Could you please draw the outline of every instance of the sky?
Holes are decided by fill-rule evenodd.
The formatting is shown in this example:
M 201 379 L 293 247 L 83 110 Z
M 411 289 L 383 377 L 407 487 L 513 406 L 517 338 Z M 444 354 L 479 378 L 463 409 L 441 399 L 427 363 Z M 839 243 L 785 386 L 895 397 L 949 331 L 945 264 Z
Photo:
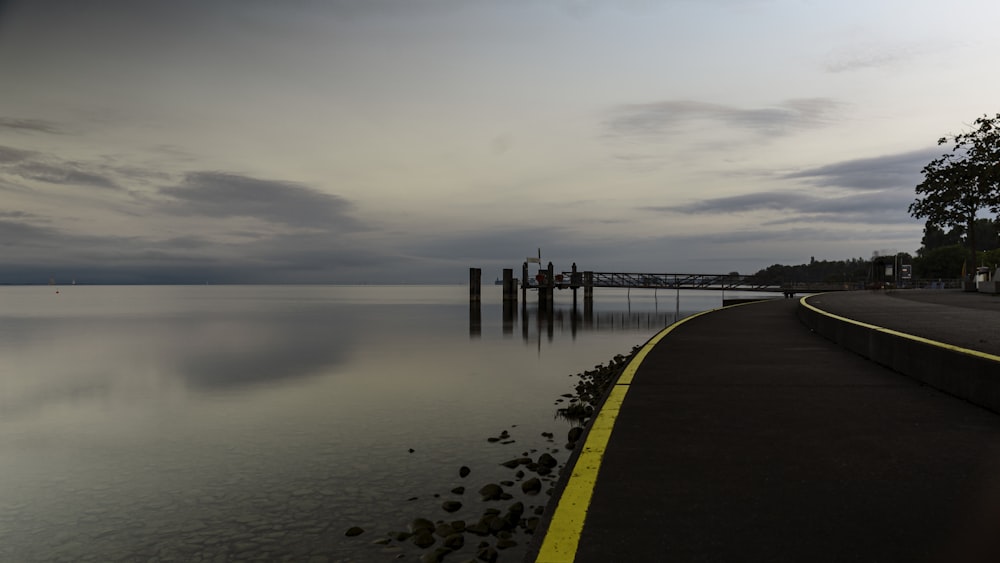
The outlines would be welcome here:
M 667 273 L 751 273 L 771 265 L 854 258 L 919 249 L 924 224 L 907 213 L 924 165 L 945 151 L 938 138 L 970 129 L 975 117 L 1000 112 L 1000 36 L 994 32 L 1000 5 L 992 0 L 841 0 L 171 0 L 0 0 L 0 283 L 259 283 L 465 283 L 473 266 L 488 280 L 539 252 L 557 269 Z

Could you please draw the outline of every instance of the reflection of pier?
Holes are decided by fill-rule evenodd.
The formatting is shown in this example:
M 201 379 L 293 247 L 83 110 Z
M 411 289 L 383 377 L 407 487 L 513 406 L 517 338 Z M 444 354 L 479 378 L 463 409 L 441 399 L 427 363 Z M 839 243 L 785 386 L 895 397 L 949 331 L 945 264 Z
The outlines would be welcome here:
M 515 302 L 505 301 L 502 310 L 502 332 L 505 337 L 511 337 L 517 329 L 525 341 L 532 341 L 545 335 L 550 341 L 558 334 L 569 334 L 574 338 L 578 333 L 593 331 L 609 332 L 633 330 L 639 330 L 655 332 L 676 321 L 679 316 L 679 311 L 604 311 L 595 313 L 591 307 L 580 310 L 576 308 L 539 308 L 517 307 Z M 477 338 L 482 334 L 482 318 L 481 309 L 478 303 L 470 305 L 470 336 Z
M 592 305 L 581 309 L 577 307 L 529 307 L 523 303 L 519 307 L 516 300 L 504 300 L 500 313 L 502 334 L 506 338 L 512 337 L 518 331 L 525 342 L 540 341 L 544 339 L 551 341 L 557 335 L 576 337 L 578 333 L 596 331 L 605 332 L 628 331 L 638 330 L 653 333 L 674 322 L 681 316 L 679 309 L 667 311 L 661 310 L 623 310 L 595 312 Z M 481 302 L 474 301 L 470 303 L 469 332 L 471 338 L 478 338 L 482 336 L 483 328 L 483 318 Z M 487 320 L 487 325 L 491 324 L 491 320 Z

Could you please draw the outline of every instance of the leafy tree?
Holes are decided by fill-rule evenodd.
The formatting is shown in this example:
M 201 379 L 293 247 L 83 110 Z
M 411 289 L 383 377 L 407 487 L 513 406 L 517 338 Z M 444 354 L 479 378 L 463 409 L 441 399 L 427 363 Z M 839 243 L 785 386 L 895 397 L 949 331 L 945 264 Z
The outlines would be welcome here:
M 917 199 L 908 207 L 912 217 L 928 219 L 928 223 L 939 228 L 963 229 L 972 265 L 976 263 L 976 231 L 975 224 L 979 213 L 987 209 L 995 213 L 1000 212 L 1000 112 L 995 117 L 983 116 L 976 119 L 974 130 L 938 139 L 938 146 L 950 142 L 955 143 L 951 152 L 933 160 L 922 169 L 924 180 L 916 186 Z
M 918 253 L 933 249 L 961 244 L 963 229 L 952 228 L 947 233 L 942 229 L 930 221 L 926 221 L 924 229 L 924 235 L 921 242 L 922 248 Z
M 924 249 L 917 258 L 913 260 L 915 277 L 922 279 L 953 279 L 960 276 L 964 264 L 968 259 L 967 251 L 960 243 L 955 245 L 945 246 L 929 249 Z M 967 272 L 974 271 L 967 267 Z

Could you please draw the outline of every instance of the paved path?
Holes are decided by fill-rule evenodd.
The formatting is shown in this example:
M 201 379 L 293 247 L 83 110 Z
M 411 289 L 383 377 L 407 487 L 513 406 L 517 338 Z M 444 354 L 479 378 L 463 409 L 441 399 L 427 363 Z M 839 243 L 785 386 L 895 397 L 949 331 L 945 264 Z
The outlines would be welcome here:
M 845 350 L 806 329 L 796 317 L 797 300 L 778 300 L 714 311 L 680 323 L 647 351 L 631 378 L 624 376 L 592 425 L 545 534 L 539 536 L 537 561 L 617 562 L 692 561 L 1000 561 L 1000 416 L 929 388 Z M 941 337 L 960 333 L 964 343 L 979 339 L 978 333 L 956 328 L 982 308 L 958 312 L 950 305 L 890 296 L 857 294 L 864 303 L 821 296 L 825 305 L 846 313 L 885 315 L 913 328 L 922 314 L 939 320 L 919 323 Z M 907 320 L 908 310 L 924 311 Z

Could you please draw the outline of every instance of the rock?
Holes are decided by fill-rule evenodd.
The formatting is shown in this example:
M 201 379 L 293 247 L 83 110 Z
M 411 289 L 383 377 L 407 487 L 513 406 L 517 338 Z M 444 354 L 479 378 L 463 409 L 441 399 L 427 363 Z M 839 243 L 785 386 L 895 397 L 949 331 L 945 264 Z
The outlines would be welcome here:
M 554 457 L 547 453 L 543 453 L 538 459 L 538 464 L 544 467 L 553 468 L 558 465 L 558 461 Z
M 460 486 L 453 488 L 451 491 L 453 494 L 460 495 L 464 494 L 465 490 L 465 487 L 461 486 Z
M 504 493 L 502 488 L 499 485 L 490 483 L 484 486 L 478 491 L 484 501 L 495 500 L 500 499 Z
M 527 457 L 519 457 L 521 458 L 516 458 L 500 463 L 505 467 L 512 469 L 521 465 L 526 465 L 532 463 L 531 458 Z
M 450 525 L 443 522 L 440 522 L 436 527 L 434 531 L 435 535 L 443 538 L 453 534 L 455 531 Z
M 445 501 L 442 505 L 442 507 L 445 511 L 450 513 L 458 511 L 462 507 L 462 503 L 458 501 Z
M 523 482 L 521 486 L 522 492 L 528 495 L 537 495 L 541 491 L 542 485 L 540 479 L 534 477 Z
M 426 529 L 421 529 L 412 535 L 411 541 L 417 546 L 421 548 L 427 548 L 434 544 L 436 541 L 431 531 Z
M 420 518 L 416 518 L 409 523 L 408 528 L 411 533 L 415 534 L 422 530 L 431 531 L 435 530 L 435 524 L 428 519 Z
M 531 517 L 525 520 L 525 531 L 529 534 L 533 534 L 537 528 L 540 522 L 540 518 L 536 517 Z
M 463 478 L 467 476 L 471 473 L 471 469 L 470 468 L 466 466 L 462 466 L 459 470 L 459 475 L 462 479 Z
M 443 542 L 443 546 L 447 548 L 452 550 L 456 550 L 461 549 L 464 545 L 464 536 L 460 533 L 454 533 L 444 538 Z
M 490 529 L 489 524 L 481 520 L 478 522 L 470 526 L 466 526 L 465 531 L 472 534 L 480 536 L 485 536 L 489 534 Z
M 496 548 L 500 550 L 506 549 L 517 546 L 517 542 L 512 539 L 499 539 L 496 544 Z
M 486 563 L 496 563 L 498 556 L 497 550 L 491 547 L 486 547 L 478 551 L 476 555 L 477 559 Z
M 450 523 L 452 528 L 456 533 L 460 533 L 464 531 L 466 527 L 465 521 L 461 520 L 457 520 Z
M 432 552 L 428 552 L 422 555 L 420 559 L 421 563 L 440 563 L 444 561 L 445 557 L 453 551 L 453 550 L 443 547 L 441 547 Z
M 353 526 L 348 529 L 345 534 L 348 537 L 352 537 L 360 535 L 364 533 L 364 531 L 361 527 Z
M 567 438 L 568 442 L 574 442 L 578 441 L 583 434 L 584 429 L 580 425 L 572 428 L 568 431 Z

